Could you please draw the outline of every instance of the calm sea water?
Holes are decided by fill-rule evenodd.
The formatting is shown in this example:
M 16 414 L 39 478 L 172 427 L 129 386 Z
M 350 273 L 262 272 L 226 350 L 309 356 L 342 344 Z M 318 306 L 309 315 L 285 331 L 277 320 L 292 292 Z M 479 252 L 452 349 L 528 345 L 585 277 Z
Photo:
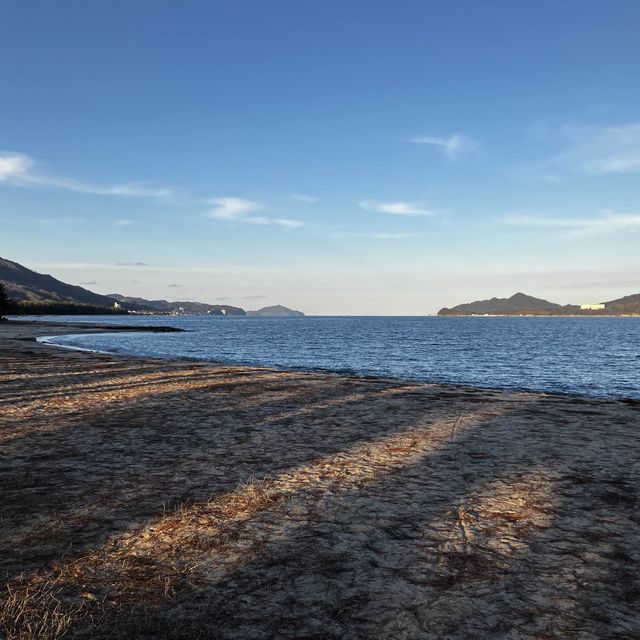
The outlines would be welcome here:
M 163 334 L 118 333 L 60 337 L 53 341 L 58 344 L 116 353 L 315 370 L 369 374 L 413 380 L 513 389 L 525 389 L 600 396 L 640 398 L 640 318 L 511 318 L 477 317 L 448 318 L 440 317 L 317 317 L 295 318 L 124 316 L 95 317 L 38 318 L 81 322 L 104 322 L 128 325 L 170 325 L 186 329 L 187 333 Z

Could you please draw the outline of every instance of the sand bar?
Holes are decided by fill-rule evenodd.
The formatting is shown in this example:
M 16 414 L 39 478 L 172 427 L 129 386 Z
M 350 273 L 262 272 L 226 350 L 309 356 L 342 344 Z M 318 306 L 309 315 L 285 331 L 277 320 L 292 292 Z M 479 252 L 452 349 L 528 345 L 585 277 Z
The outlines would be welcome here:
M 425 638 L 532 638 L 627 639 L 640 638 L 640 402 L 486 390 L 358 377 L 134 358 L 70 351 L 35 343 L 36 336 L 101 330 L 63 325 L 0 322 L 0 637 L 12 638 Z

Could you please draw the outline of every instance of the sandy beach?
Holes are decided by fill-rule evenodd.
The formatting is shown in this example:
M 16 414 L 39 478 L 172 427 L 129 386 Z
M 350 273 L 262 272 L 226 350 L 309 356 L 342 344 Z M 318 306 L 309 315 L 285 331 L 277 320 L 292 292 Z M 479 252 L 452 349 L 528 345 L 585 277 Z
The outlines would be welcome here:
M 563 638 L 628 640 L 640 638 L 640 402 L 408 383 L 382 379 L 122 357 L 65 350 L 35 343 L 35 336 L 80 332 L 65 325 L 3 322 L 0 327 L 0 636 L 6 640 L 43 638 L 235 638 L 531 639 Z

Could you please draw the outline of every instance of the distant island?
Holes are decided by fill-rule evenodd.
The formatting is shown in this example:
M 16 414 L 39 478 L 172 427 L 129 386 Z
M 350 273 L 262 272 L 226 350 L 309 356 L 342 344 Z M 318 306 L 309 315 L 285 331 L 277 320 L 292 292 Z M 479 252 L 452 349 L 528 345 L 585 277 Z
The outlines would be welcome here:
M 462 316 L 485 315 L 520 316 L 524 315 L 547 316 L 600 316 L 623 315 L 640 315 L 640 293 L 607 302 L 589 303 L 578 305 L 562 305 L 519 292 L 508 298 L 494 298 L 465 303 L 449 308 L 443 308 L 438 312 L 438 316 Z
M 251 316 L 274 317 L 305 317 L 304 313 L 300 311 L 290 309 L 281 305 L 277 305 L 273 306 L 269 306 L 255 311 L 248 311 L 247 315 Z
M 16 262 L 0 257 L 0 281 L 12 302 L 7 313 L 17 315 L 87 315 L 120 314 L 165 315 L 259 316 L 305 316 L 301 311 L 295 311 L 279 305 L 248 312 L 241 308 L 228 305 L 215 305 L 194 301 L 184 301 L 150 300 L 113 293 L 106 295 L 97 294 L 80 286 L 68 284 L 47 274 L 40 274 Z

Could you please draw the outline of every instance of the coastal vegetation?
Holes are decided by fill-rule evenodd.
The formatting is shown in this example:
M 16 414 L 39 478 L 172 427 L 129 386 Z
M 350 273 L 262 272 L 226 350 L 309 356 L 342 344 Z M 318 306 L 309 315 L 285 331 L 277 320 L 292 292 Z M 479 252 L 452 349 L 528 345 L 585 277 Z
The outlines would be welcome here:
M 69 284 L 61 281 L 48 274 L 41 274 L 15 262 L 0 257 L 0 280 L 4 285 L 8 295 L 18 303 L 44 303 L 48 304 L 59 303 L 81 305 L 90 305 L 94 307 L 108 308 L 114 306 L 114 300 L 106 296 L 100 295 L 79 286 Z
M 9 313 L 14 303 L 8 296 L 5 290 L 4 286 L 0 281 L 0 320 L 4 320 L 4 315 Z
M 122 308 L 104 307 L 88 304 L 41 300 L 43 301 L 12 301 L 12 303 L 8 308 L 7 313 L 13 315 L 19 316 L 34 315 L 127 315 L 128 311 Z

